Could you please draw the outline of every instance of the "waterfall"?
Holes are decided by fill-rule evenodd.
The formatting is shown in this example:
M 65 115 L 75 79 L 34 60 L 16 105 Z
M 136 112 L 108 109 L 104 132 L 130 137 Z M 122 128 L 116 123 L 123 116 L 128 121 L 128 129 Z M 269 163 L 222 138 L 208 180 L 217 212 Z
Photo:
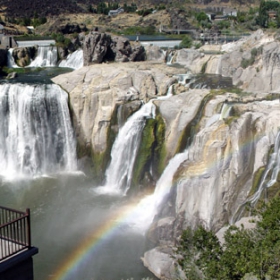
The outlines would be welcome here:
M 226 103 L 224 103 L 221 110 L 220 116 L 220 120 L 222 120 L 228 118 L 230 114 L 232 107 L 230 104 Z
M 0 172 L 4 176 L 15 177 L 27 175 L 33 175 L 63 171 L 72 171 L 76 169 L 76 155 L 75 148 L 76 146 L 68 108 L 68 94 L 55 84 L 46 85 L 6 84 L 2 84 L 0 88 Z
M 191 73 L 188 73 L 184 74 L 178 74 L 173 76 L 177 77 L 178 81 L 179 84 L 186 85 L 193 79 L 194 79 L 194 78 Z
M 54 46 L 39 46 L 38 49 L 36 58 L 30 63 L 29 67 L 52 67 L 57 65 L 57 48 Z
M 167 194 L 168 195 L 172 186 L 173 178 L 175 173 L 181 164 L 183 162 L 188 159 L 188 150 L 187 150 L 182 153 L 176 154 L 169 162 L 162 175 L 158 181 L 153 195 L 154 197 L 154 201 L 155 209 L 154 208 L 155 212 Z M 156 215 L 155 214 L 154 212 L 152 216 Z
M 165 100 L 170 98 L 173 94 L 173 90 L 174 84 L 170 85 L 172 86 L 169 86 L 167 93 L 165 96 L 161 96 L 156 99 L 160 100 Z
M 131 226 L 141 230 L 143 232 L 145 232 L 152 222 L 159 208 L 168 194 L 169 194 L 171 189 L 173 185 L 173 181 L 174 175 L 179 167 L 184 161 L 188 159 L 188 150 L 186 150 L 182 153 L 176 154 L 169 162 L 161 176 L 157 182 L 154 193 L 142 199 L 136 208 L 131 220 L 128 220 L 128 222 Z
M 167 57 L 167 65 L 172 65 L 173 57 L 174 57 L 174 53 L 172 52 L 170 52 Z
M 268 163 L 261 180 L 259 186 L 259 187 L 255 194 L 248 200 L 251 204 L 255 204 L 259 199 L 264 189 L 271 187 L 277 180 L 277 177 L 280 170 L 280 131 L 279 131 L 276 137 L 273 152 L 270 156 Z
M 146 118 L 155 118 L 155 108 L 154 104 L 150 101 L 142 106 L 138 111 L 131 116 L 120 130 L 116 139 L 113 145 L 111 153 L 111 162 L 109 166 L 106 171 L 106 184 L 102 188 L 110 192 L 114 192 L 125 194 L 130 187 L 133 174 L 133 170 L 134 164 L 138 151 L 139 146 L 141 141 L 141 137 L 143 129 L 146 123 Z
M 8 51 L 7 59 L 7 63 L 8 67 L 13 68 L 18 68 L 18 65 L 15 63 L 14 58 L 12 54 L 13 52 L 13 48 L 10 48 Z
M 79 69 L 79 68 L 83 67 L 83 51 L 84 50 L 80 49 L 68 55 L 66 59 L 61 61 L 59 65 L 59 67 L 67 67 L 75 69 Z

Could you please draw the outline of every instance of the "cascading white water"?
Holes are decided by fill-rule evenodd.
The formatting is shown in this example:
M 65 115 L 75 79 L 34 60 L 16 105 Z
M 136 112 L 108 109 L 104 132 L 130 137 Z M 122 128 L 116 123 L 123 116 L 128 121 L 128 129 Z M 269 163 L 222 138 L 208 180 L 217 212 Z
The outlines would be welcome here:
M 220 117 L 221 120 L 224 119 L 228 118 L 230 114 L 232 107 L 230 104 L 226 103 L 224 103 L 221 110 Z
M 157 213 L 158 209 L 166 197 L 170 192 L 173 185 L 173 181 L 174 175 L 179 167 L 184 161 L 188 159 L 188 150 L 186 150 L 182 153 L 176 154 L 169 162 L 161 176 L 157 182 L 154 193 L 142 199 L 135 209 L 131 219 L 129 216 L 127 223 L 128 222 L 132 228 L 133 227 L 144 232 L 148 229 Z
M 38 46 L 38 49 L 36 58 L 30 63 L 29 67 L 53 67 L 57 65 L 57 47 L 53 46 Z
M 67 67 L 75 69 L 78 69 L 83 67 L 83 51 L 81 48 L 80 50 L 76 50 L 76 51 L 68 55 L 66 59 L 61 61 L 59 65 L 59 67 Z
M 46 85 L 6 84 L 2 84 L 0 90 L 0 174 L 10 178 L 27 175 L 35 175 L 65 171 L 72 171 L 77 169 L 76 161 L 75 141 L 68 108 L 68 94 L 55 84 Z
M 277 134 L 274 146 L 273 152 L 270 156 L 269 161 L 266 168 L 259 185 L 259 187 L 255 194 L 248 200 L 251 204 L 255 204 L 259 199 L 261 195 L 265 188 L 269 188 L 270 187 L 277 181 L 277 177 L 280 170 L 280 130 Z
M 178 74 L 174 76 L 178 78 L 178 83 L 183 85 L 187 85 L 188 84 L 188 80 L 194 79 L 193 75 L 190 73 L 188 73 L 184 74 Z
M 155 118 L 155 105 L 150 101 L 142 106 L 139 110 L 130 117 L 125 124 L 120 130 L 116 139 L 113 145 L 111 153 L 111 162 L 109 166 L 106 171 L 106 183 L 103 189 L 111 192 L 115 192 L 125 194 L 130 187 L 133 174 L 133 170 L 134 164 L 137 154 L 141 139 L 141 135 L 146 122 L 147 118 Z
M 8 50 L 7 59 L 7 63 L 8 67 L 13 68 L 18 68 L 18 66 L 15 62 L 14 58 L 12 54 L 13 52 L 13 48 L 11 48 Z
M 219 114 L 213 114 L 207 121 L 205 127 L 209 127 L 210 126 L 214 123 L 219 120 L 221 120 L 225 119 L 229 117 L 232 107 L 231 105 L 227 103 L 223 103 L 223 105 Z
M 166 64 L 168 65 L 172 65 L 173 57 L 174 57 L 174 53 L 172 52 L 170 52 L 167 57 L 167 61 Z

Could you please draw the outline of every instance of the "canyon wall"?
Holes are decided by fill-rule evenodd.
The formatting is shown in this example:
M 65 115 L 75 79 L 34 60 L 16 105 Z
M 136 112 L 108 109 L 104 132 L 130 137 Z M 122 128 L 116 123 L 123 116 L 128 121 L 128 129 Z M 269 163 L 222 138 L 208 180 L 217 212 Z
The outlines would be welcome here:
M 277 93 L 279 83 L 276 78 L 278 73 L 278 42 L 271 36 L 265 35 L 261 30 L 246 39 L 232 44 L 223 45 L 219 54 L 207 54 L 193 50 L 180 50 L 175 53 L 172 61 L 184 65 L 187 69 L 171 67 L 155 62 L 92 65 L 52 79 L 68 92 L 70 97 L 70 106 L 77 138 L 80 157 L 87 156 L 91 157 L 96 174 L 103 172 L 110 160 L 110 149 L 118 131 L 130 115 L 139 109 L 142 103 L 153 99 L 156 107 L 156 119 L 149 134 L 143 133 L 144 137 L 150 135 L 152 142 L 146 147 L 150 153 L 155 153 L 157 146 L 161 142 L 160 162 L 164 166 L 156 175 L 151 167 L 146 170 L 155 182 L 169 160 L 179 153 L 186 154 L 173 177 L 173 182 L 167 195 L 160 205 L 147 235 L 149 239 L 154 245 L 154 249 L 146 252 L 143 258 L 144 263 L 159 279 L 174 279 L 181 273 L 174 267 L 174 261 L 171 257 L 173 244 L 186 226 L 194 227 L 202 223 L 207 229 L 219 230 L 223 225 L 234 222 L 246 213 L 243 207 L 258 188 L 259 179 L 267 162 L 279 129 L 280 105 Z M 245 91 L 237 94 L 231 89 L 226 90 L 216 89 L 190 89 L 186 84 L 178 83 L 180 75 L 190 71 L 194 74 L 201 72 L 201 68 L 206 73 L 232 77 L 233 82 Z M 278 189 L 277 185 L 267 190 L 268 197 L 272 197 Z M 171 86 L 173 95 L 164 98 Z M 159 140 L 159 129 L 164 134 Z

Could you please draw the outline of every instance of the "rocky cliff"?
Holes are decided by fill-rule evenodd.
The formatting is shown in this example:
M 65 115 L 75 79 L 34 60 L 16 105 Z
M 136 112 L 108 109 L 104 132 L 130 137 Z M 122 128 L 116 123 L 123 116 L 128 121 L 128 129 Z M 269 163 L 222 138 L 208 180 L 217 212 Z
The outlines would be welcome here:
M 156 119 L 147 122 L 143 135 L 141 151 L 147 155 L 158 153 L 154 158 L 146 157 L 150 162 L 141 164 L 145 171 L 137 183 L 146 185 L 148 175 L 155 182 L 168 162 L 176 154 L 185 154 L 172 178 L 173 183 L 169 187 L 147 234 L 148 238 L 154 245 L 154 249 L 146 252 L 143 258 L 144 263 L 159 279 L 176 279 L 178 272 L 171 257 L 174 243 L 182 230 L 188 226 L 194 227 L 198 224 L 203 224 L 206 228 L 218 230 L 225 224 L 231 223 L 247 213 L 242 205 L 251 205 L 249 199 L 258 189 L 262 172 L 268 161 L 271 150 L 275 143 L 279 127 L 280 109 L 279 96 L 272 92 L 278 89 L 277 75 L 278 71 L 278 42 L 259 31 L 246 40 L 223 46 L 223 53 L 211 54 L 202 53 L 195 50 L 180 50 L 175 53 L 173 60 L 186 66 L 189 70 L 181 68 L 169 67 L 161 63 L 122 63 L 94 65 L 54 78 L 54 82 L 62 86 L 69 94 L 75 130 L 77 136 L 80 156 L 91 155 L 96 175 L 102 173 L 110 158 L 110 150 L 119 128 L 131 114 L 140 108 L 142 102 L 146 102 L 153 98 L 156 109 Z M 187 85 L 179 83 L 181 75 L 190 70 L 194 73 L 200 72 L 203 65 L 206 73 L 219 74 L 230 77 L 243 88 L 252 91 L 235 94 L 230 90 L 189 89 Z M 278 184 L 266 190 L 267 197 L 272 197 L 279 189 Z M 157 98 L 166 94 L 170 88 L 174 96 L 167 98 Z M 155 163 L 164 167 L 154 172 Z
M 194 74 L 201 73 L 218 74 L 227 77 L 232 77 L 234 86 L 235 84 L 245 91 L 252 92 L 261 92 L 265 91 L 272 92 L 279 92 L 280 88 L 279 79 L 275 78 L 278 74 L 279 68 L 279 43 L 276 34 L 265 34 L 261 29 L 249 36 L 244 38 L 239 41 L 222 45 L 218 48 L 214 45 L 212 50 L 210 46 L 203 46 L 200 50 L 184 49 L 174 52 L 172 62 L 182 64 Z
M 123 122 L 134 112 L 140 108 L 142 101 L 146 102 L 150 99 L 159 96 L 165 95 L 169 86 L 175 82 L 174 74 L 178 74 L 181 70 L 168 67 L 163 64 L 151 63 L 147 63 L 143 64 L 139 63 L 115 63 L 109 64 L 93 65 L 89 67 L 85 67 L 74 72 L 56 77 L 53 81 L 69 92 L 70 102 L 76 134 L 78 140 L 80 156 L 91 154 L 94 164 L 95 173 L 100 175 L 104 172 L 104 168 L 108 162 L 112 142 L 118 130 L 118 121 Z M 117 115 L 121 117 L 123 120 L 118 119 Z

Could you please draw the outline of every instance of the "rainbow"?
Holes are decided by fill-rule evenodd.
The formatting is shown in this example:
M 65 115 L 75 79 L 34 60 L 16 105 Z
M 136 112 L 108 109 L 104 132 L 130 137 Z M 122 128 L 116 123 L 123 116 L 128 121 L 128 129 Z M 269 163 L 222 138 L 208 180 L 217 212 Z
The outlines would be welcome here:
M 81 264 L 86 259 L 106 240 L 112 236 L 115 232 L 118 227 L 122 224 L 130 217 L 134 215 L 139 201 L 130 204 L 122 207 L 114 213 L 110 220 L 105 221 L 103 225 L 96 229 L 79 245 L 75 251 L 71 254 L 62 262 L 54 273 L 51 279 L 56 280 L 64 280 L 71 279 L 71 275 Z M 246 139 L 239 147 L 241 153 L 251 145 L 253 141 L 257 141 L 264 135 L 259 135 L 252 139 Z M 226 161 L 231 158 L 231 157 L 235 151 L 232 149 L 220 160 Z M 211 162 L 206 170 L 210 170 L 215 168 L 219 162 Z M 197 173 L 196 176 L 200 176 Z
M 56 271 L 52 274 L 51 279 L 56 280 L 61 280 L 72 279 L 71 275 L 81 264 L 83 262 L 92 255 L 92 253 L 98 249 L 100 245 L 102 245 L 104 241 L 108 240 L 115 232 L 119 227 L 122 224 L 126 221 L 129 217 L 134 215 L 134 210 L 138 207 L 134 204 L 139 204 L 138 203 L 131 203 L 127 205 L 120 207 L 120 209 L 116 210 L 109 220 L 106 220 L 100 227 L 96 229 L 86 238 L 80 243 L 76 250 L 65 259 L 59 266 Z

